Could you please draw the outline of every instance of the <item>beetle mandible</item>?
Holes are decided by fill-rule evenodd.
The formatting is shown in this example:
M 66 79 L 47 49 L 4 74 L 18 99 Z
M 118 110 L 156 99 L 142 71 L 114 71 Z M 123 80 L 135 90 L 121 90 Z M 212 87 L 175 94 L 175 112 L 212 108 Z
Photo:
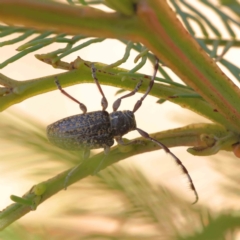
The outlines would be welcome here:
M 118 144 L 123 145 L 133 144 L 139 141 L 134 140 L 124 144 L 122 137 L 130 131 L 137 130 L 141 136 L 155 143 L 163 149 L 167 153 L 171 155 L 175 161 L 181 168 L 184 173 L 187 177 L 191 188 L 194 193 L 196 198 L 194 202 L 195 204 L 198 200 L 198 194 L 191 178 L 187 170 L 180 160 L 162 143 L 151 137 L 150 137 L 148 133 L 137 127 L 134 114 L 140 107 L 143 101 L 149 93 L 153 86 L 156 75 L 158 70 L 159 60 L 156 58 L 153 75 L 149 83 L 149 85 L 144 95 L 136 103 L 132 111 L 127 110 L 123 111 L 117 111 L 123 98 L 129 97 L 135 94 L 141 85 L 140 81 L 133 91 L 117 99 L 113 104 L 113 112 L 109 114 L 106 110 L 108 103 L 96 76 L 96 69 L 93 62 L 91 66 L 92 76 L 102 96 L 101 104 L 102 106 L 102 111 L 96 111 L 87 113 L 87 109 L 85 105 L 74 98 L 65 91 L 62 88 L 57 78 L 55 78 L 55 83 L 62 94 L 63 94 L 80 105 L 79 106 L 83 113 L 65 118 L 47 126 L 47 137 L 51 143 L 63 149 L 70 150 L 83 150 L 86 159 L 89 155 L 90 149 L 104 148 L 105 155 L 109 152 L 110 147 L 114 144 L 114 138 Z M 69 172 L 65 180 L 65 187 L 70 176 L 77 167 Z M 103 159 L 97 168 L 95 173 L 99 171 L 104 159 Z

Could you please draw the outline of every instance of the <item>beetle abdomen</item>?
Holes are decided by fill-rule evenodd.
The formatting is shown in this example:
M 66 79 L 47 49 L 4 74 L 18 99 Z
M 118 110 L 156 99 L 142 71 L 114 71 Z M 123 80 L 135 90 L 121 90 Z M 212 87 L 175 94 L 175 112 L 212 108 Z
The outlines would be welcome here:
M 80 150 L 85 148 L 92 149 L 103 148 L 107 146 L 112 146 L 114 142 L 111 130 L 110 120 L 108 112 L 104 111 L 97 111 L 84 114 L 80 114 L 68 117 L 60 120 L 52 124 L 47 127 L 47 135 L 50 142 L 55 145 L 61 148 L 71 150 Z

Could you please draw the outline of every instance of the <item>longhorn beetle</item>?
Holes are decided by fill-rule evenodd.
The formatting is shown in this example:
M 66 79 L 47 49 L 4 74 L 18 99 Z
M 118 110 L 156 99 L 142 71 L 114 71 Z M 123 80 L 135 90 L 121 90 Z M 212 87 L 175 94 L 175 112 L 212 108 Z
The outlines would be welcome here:
M 79 104 L 79 106 L 83 113 L 62 119 L 52 124 L 47 127 L 47 135 L 50 142 L 55 145 L 63 149 L 72 150 L 83 150 L 86 159 L 89 155 L 90 149 L 104 148 L 105 155 L 109 152 L 110 147 L 114 144 L 114 138 L 118 144 L 123 145 L 133 144 L 138 141 L 134 140 L 124 144 L 122 137 L 130 131 L 137 130 L 141 136 L 155 143 L 163 149 L 166 153 L 170 154 L 186 175 L 188 179 L 191 188 L 195 195 L 196 199 L 193 204 L 198 201 L 198 195 L 192 180 L 187 170 L 180 160 L 162 143 L 150 137 L 148 133 L 139 128 L 137 128 L 134 114 L 140 107 L 143 101 L 152 89 L 158 68 L 159 62 L 157 58 L 154 67 L 154 72 L 148 87 L 145 93 L 136 103 L 132 111 L 127 110 L 123 111 L 117 111 L 123 98 L 129 97 L 135 94 L 138 90 L 142 82 L 139 82 L 133 91 L 117 99 L 113 104 L 113 112 L 109 114 L 106 110 L 108 103 L 96 76 L 96 69 L 93 63 L 91 67 L 92 76 L 102 96 L 101 104 L 102 106 L 102 111 L 96 111 L 87 113 L 87 109 L 85 105 L 71 96 L 64 90 L 62 88 L 57 78 L 55 78 L 55 82 L 60 92 L 72 100 Z M 66 187 L 68 180 L 72 173 L 76 170 L 77 166 L 69 172 L 65 180 L 65 187 Z M 95 171 L 96 174 L 104 160 L 104 157 Z

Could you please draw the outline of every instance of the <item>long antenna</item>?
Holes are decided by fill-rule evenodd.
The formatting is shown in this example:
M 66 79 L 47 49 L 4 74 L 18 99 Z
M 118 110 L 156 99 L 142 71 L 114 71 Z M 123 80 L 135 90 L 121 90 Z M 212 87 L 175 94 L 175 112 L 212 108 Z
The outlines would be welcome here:
M 144 100 L 151 90 L 154 84 L 154 80 L 156 76 L 159 64 L 159 60 L 156 56 L 156 61 L 154 67 L 154 72 L 153 74 L 150 82 L 148 88 L 145 93 L 141 98 L 141 99 L 137 101 L 133 109 L 133 113 L 134 113 L 139 109 L 142 104 L 143 100 Z
M 143 129 L 136 128 L 136 129 L 142 137 L 146 138 L 160 146 L 164 151 L 172 156 L 175 161 L 181 168 L 183 172 L 187 177 L 188 178 L 191 190 L 194 192 L 196 198 L 194 202 L 191 204 L 195 204 L 198 201 L 199 197 L 195 187 L 193 183 L 192 179 L 189 174 L 186 168 L 182 163 L 179 158 L 174 155 L 170 150 L 169 148 L 164 145 L 164 144 L 160 142 L 155 139 L 151 138 L 148 133 L 142 130 Z

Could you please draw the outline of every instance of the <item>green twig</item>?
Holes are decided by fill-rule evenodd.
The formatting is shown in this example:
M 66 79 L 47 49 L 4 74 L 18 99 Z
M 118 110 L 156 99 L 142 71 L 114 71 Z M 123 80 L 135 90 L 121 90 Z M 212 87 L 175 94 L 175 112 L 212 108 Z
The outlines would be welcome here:
M 25 194 L 21 198 L 17 197 L 17 202 L 9 206 L 0 212 L 0 230 L 4 229 L 10 224 L 29 212 L 46 200 L 60 191 L 64 189 L 64 182 L 68 173 L 72 169 L 69 169 L 48 180 L 38 184 L 32 188 Z M 202 133 L 213 134 L 219 137 L 229 134 L 224 128 L 218 125 L 208 124 L 197 124 L 195 125 L 190 125 L 185 127 L 157 133 L 150 135 L 154 138 L 170 147 L 176 146 L 179 144 L 182 146 L 189 146 L 202 144 L 200 142 L 200 136 Z M 142 144 L 133 145 L 129 151 L 123 151 L 117 146 L 112 148 L 109 154 L 101 166 L 101 170 L 106 168 L 108 166 L 134 155 L 152 151 L 159 150 L 159 147 L 150 141 L 145 140 L 141 138 L 135 140 L 141 140 Z M 96 168 L 102 160 L 104 153 L 100 153 L 83 162 L 81 166 L 72 174 L 67 184 L 70 185 L 88 176 L 93 174 Z M 36 186 L 41 186 L 40 192 L 35 190 Z M 25 202 L 24 199 L 29 199 L 33 202 Z M 34 202 L 34 205 L 30 204 Z

